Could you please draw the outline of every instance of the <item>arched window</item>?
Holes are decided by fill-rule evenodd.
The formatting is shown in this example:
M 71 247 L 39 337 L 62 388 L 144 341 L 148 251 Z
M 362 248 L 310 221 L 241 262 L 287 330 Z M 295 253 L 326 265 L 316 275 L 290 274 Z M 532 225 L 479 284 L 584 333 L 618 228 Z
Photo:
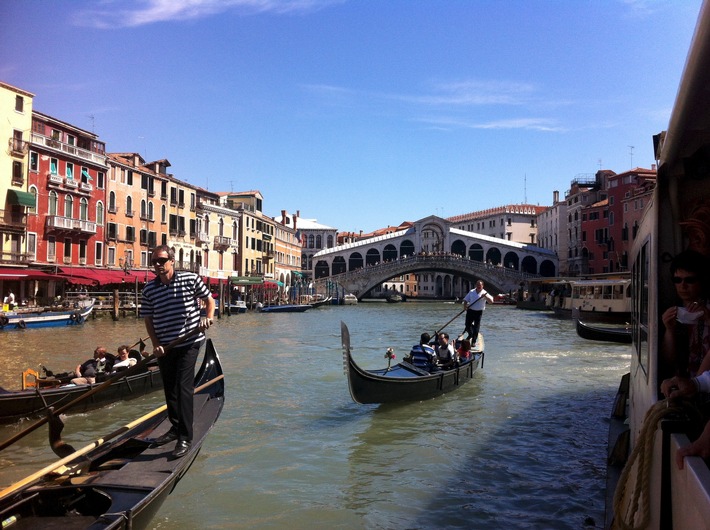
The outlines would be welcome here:
M 85 221 L 88 220 L 88 199 L 84 198 L 81 198 L 80 203 L 80 219 Z
M 64 217 L 68 218 L 72 218 L 73 216 L 73 199 L 71 195 L 67 194 L 65 197 L 64 206 Z
M 147 218 L 147 202 L 143 199 L 141 200 L 140 209 L 140 216 L 143 220 Z
M 316 247 L 314 248 L 321 249 L 322 247 L 322 235 L 318 234 L 316 237 Z
M 167 210 L 165 205 L 162 205 L 161 208 L 161 223 L 167 223 Z
M 315 238 L 313 234 L 309 234 L 311 235 L 308 235 L 308 248 L 315 248 Z
M 208 237 L 209 235 L 209 216 L 207 215 L 205 215 L 203 225 L 204 232 Z
M 109 194 L 109 202 L 108 207 L 110 212 L 115 213 L 116 211 L 116 197 L 115 192 L 111 191 Z
M 218 235 L 221 237 L 225 236 L 224 235 L 223 230 L 224 232 L 224 222 L 222 218 L 219 219 L 218 228 Z
M 133 213 L 132 202 L 132 198 L 131 196 L 127 196 L 126 201 L 126 215 L 132 215 Z
M 154 221 L 154 207 L 152 201 L 149 201 L 148 204 L 148 219 L 152 221 L 153 219 Z
M 99 226 L 104 224 L 104 207 L 103 202 L 99 201 L 96 206 L 96 222 Z
M 236 244 L 238 237 L 238 226 L 236 221 L 234 221 L 232 227 L 232 235 L 233 243 Z
M 57 215 L 58 201 L 58 194 L 54 191 L 50 191 L 49 195 L 48 208 L 48 215 Z
M 38 190 L 36 186 L 32 185 L 29 189 L 29 193 L 31 193 L 34 197 L 34 202 L 35 206 L 31 208 L 28 208 L 28 213 L 31 213 L 36 214 L 37 212 L 37 208 Z

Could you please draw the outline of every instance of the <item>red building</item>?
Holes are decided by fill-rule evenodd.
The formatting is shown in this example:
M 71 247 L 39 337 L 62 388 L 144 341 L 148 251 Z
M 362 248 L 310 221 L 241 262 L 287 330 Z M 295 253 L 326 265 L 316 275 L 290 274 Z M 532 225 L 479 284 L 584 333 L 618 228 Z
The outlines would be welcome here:
M 105 193 L 107 166 L 104 143 L 94 134 L 44 114 L 33 111 L 28 174 L 28 191 L 36 196 L 36 207 L 29 211 L 27 226 L 28 250 L 34 249 L 36 265 L 56 265 L 64 269 L 74 266 L 101 267 L 104 263 Z
M 635 233 L 633 227 L 638 225 L 638 220 L 645 205 L 643 198 L 652 190 L 656 180 L 656 169 L 636 168 L 623 173 L 607 175 L 605 188 L 601 194 L 604 198 L 582 210 L 582 255 L 588 265 L 587 272 L 591 274 L 628 271 L 628 254 Z M 635 202 L 631 201 L 635 197 Z

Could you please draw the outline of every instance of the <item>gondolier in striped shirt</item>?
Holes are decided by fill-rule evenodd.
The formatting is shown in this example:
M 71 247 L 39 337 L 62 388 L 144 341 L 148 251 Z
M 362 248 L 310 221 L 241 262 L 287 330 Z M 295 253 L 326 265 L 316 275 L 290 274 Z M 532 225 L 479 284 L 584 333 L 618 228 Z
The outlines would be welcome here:
M 192 442 L 193 428 L 193 401 L 195 364 L 201 347 L 205 340 L 204 331 L 212 325 L 215 307 L 215 303 L 208 288 L 197 274 L 185 271 L 174 271 L 174 250 L 165 244 L 155 248 L 152 254 L 152 263 L 157 277 L 144 286 L 141 308 L 141 314 L 153 345 L 153 354 L 157 357 L 163 381 L 168 414 L 172 427 L 167 433 L 153 440 L 154 444 L 161 445 L 177 440 L 173 457 L 180 458 L 187 453 Z M 166 352 L 164 347 L 176 339 L 187 336 L 185 340 Z M 204 302 L 206 316 L 200 317 L 200 300 Z

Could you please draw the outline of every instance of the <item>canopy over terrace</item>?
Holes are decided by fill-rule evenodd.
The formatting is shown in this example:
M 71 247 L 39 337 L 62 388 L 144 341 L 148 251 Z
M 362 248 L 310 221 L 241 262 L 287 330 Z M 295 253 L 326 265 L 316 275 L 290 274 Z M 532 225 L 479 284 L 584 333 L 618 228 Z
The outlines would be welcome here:
M 127 283 L 145 283 L 153 279 L 154 275 L 151 271 L 143 270 L 135 270 L 125 271 L 122 269 L 97 269 L 77 267 L 63 267 L 61 270 L 61 278 L 66 280 L 70 283 L 84 285 L 103 285 Z
M 0 268 L 0 281 L 5 280 L 11 281 L 34 280 L 64 280 L 63 276 L 48 273 L 41 271 L 23 268 Z

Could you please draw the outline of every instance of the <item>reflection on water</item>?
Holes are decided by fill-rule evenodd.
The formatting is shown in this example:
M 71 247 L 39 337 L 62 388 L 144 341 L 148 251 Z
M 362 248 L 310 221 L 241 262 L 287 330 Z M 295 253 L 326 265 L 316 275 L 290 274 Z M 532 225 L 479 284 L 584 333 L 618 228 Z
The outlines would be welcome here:
M 487 346 L 485 367 L 463 388 L 435 400 L 396 406 L 356 405 L 351 401 L 343 373 L 340 346 L 340 320 L 349 326 L 354 357 L 364 368 L 384 367 L 384 351 L 391 345 L 400 360 L 423 331 L 433 333 L 459 312 L 461 306 L 435 303 L 374 304 L 342 307 L 326 307 L 297 314 L 245 314 L 222 318 L 210 332 L 224 364 L 227 392 L 223 414 L 188 475 L 170 497 L 154 521 L 154 528 L 416 528 L 431 527 L 582 528 L 587 517 L 603 524 L 606 421 L 619 380 L 628 367 L 630 346 L 586 342 L 576 336 L 572 323 L 509 307 L 489 307 L 481 323 Z M 91 321 L 81 328 L 7 334 L 6 361 L 0 380 L 4 387 L 17 388 L 21 369 L 42 362 L 53 369 L 72 368 L 101 343 L 114 350 L 122 342 L 134 343 L 145 332 L 140 321 Z M 77 447 L 163 403 L 161 394 L 154 395 L 68 418 L 65 438 Z M 54 457 L 46 447 L 46 431 L 41 429 L 0 454 L 0 482 L 5 483 L 36 470 Z M 463 316 L 446 327 L 452 336 L 462 332 Z M 0 427 L 2 438 L 23 426 Z

